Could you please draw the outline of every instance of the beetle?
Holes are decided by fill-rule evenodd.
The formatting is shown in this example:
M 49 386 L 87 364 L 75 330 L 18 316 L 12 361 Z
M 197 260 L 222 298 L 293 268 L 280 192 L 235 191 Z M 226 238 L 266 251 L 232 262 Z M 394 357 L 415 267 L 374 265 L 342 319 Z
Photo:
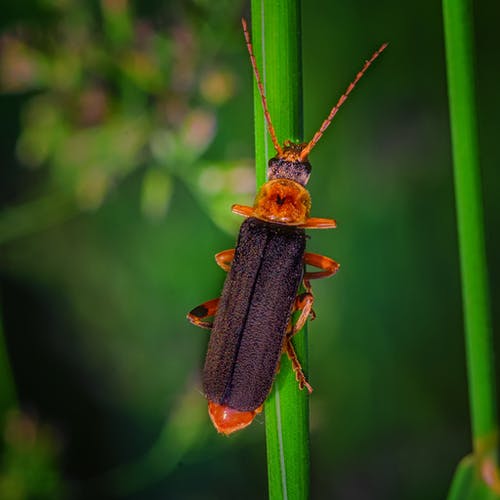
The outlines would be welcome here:
M 310 280 L 330 276 L 336 273 L 340 265 L 330 258 L 306 251 L 306 229 L 324 229 L 337 227 L 334 219 L 310 217 L 311 199 L 306 187 L 311 171 L 308 155 L 321 137 L 340 107 L 368 68 L 388 44 L 383 44 L 363 66 L 309 143 L 278 142 L 268 109 L 264 89 L 255 58 L 246 22 L 242 19 L 245 40 L 261 99 L 268 130 L 277 155 L 268 161 L 268 180 L 257 193 L 253 207 L 233 205 L 232 211 L 247 218 L 241 225 L 236 248 L 218 253 L 215 257 L 217 264 L 228 273 L 220 298 L 210 300 L 190 311 L 186 317 L 194 324 L 211 331 L 203 372 L 203 390 L 208 402 L 209 415 L 218 433 L 229 434 L 249 425 L 262 408 L 272 386 L 282 353 L 286 353 L 290 359 L 300 388 L 312 391 L 295 352 L 291 339 L 303 326 L 309 317 L 314 317 L 312 292 Z M 299 319 L 293 324 L 290 316 L 300 310 Z M 306 264 L 316 267 L 318 271 L 305 271 Z M 305 291 L 297 294 L 302 283 Z M 206 320 L 214 316 L 213 322 Z

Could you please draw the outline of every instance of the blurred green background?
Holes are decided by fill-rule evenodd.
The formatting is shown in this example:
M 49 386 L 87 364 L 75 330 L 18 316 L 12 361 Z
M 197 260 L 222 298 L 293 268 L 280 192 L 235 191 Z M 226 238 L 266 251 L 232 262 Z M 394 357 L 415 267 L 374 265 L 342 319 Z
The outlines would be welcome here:
M 8 500 L 73 498 L 180 499 L 266 498 L 267 491 L 263 415 L 249 429 L 228 438 L 217 435 L 208 418 L 199 378 L 208 336 L 184 320 L 187 310 L 218 295 L 225 275 L 213 262 L 214 253 L 233 246 L 240 218 L 230 213 L 230 203 L 249 203 L 254 193 L 253 164 L 252 77 L 239 20 L 248 14 L 248 4 L 234 1 L 135 1 L 21 0 L 2 7 L 0 49 L 1 168 L 0 175 L 0 257 L 1 321 L 6 352 L 0 352 L 2 451 L 0 462 L 0 497 Z M 306 139 L 311 136 L 362 64 L 383 41 L 391 43 L 349 99 L 311 157 L 313 172 L 309 186 L 313 199 L 313 215 L 337 218 L 338 230 L 311 233 L 310 250 L 334 257 L 343 267 L 335 278 L 315 283 L 317 320 L 310 325 L 310 380 L 315 390 L 311 398 L 312 497 L 320 499 L 443 499 L 458 461 L 471 450 L 470 440 L 440 2 L 360 1 L 303 3 L 304 106 Z M 500 276 L 500 179 L 497 149 L 500 102 L 498 91 L 500 40 L 495 36 L 500 7 L 492 2 L 475 5 L 477 90 L 486 225 L 494 324 L 499 324 Z

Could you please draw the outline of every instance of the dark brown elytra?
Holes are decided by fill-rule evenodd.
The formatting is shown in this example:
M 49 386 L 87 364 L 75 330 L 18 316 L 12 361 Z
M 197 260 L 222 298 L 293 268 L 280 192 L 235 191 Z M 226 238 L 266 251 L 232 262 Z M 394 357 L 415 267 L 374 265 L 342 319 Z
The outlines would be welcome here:
M 311 171 L 308 156 L 356 84 L 370 65 L 385 48 L 386 43 L 368 60 L 336 104 L 318 131 L 308 143 L 297 144 L 286 141 L 282 146 L 278 142 L 268 110 L 264 89 L 256 63 L 246 23 L 242 20 L 246 42 L 260 95 L 269 132 L 277 154 L 269 161 L 268 180 L 258 191 L 253 207 L 233 205 L 232 211 L 247 218 L 241 226 L 236 248 L 216 254 L 216 262 L 228 273 L 220 299 L 213 299 L 193 309 L 188 315 L 188 319 L 197 326 L 212 329 L 203 372 L 203 390 L 209 404 L 209 414 L 217 430 L 222 433 L 229 434 L 250 424 L 261 408 L 271 389 L 283 351 L 289 356 L 300 388 L 306 387 L 311 391 L 291 341 L 293 335 L 301 329 L 308 317 L 312 315 L 313 296 L 309 280 L 333 275 L 340 266 L 330 258 L 305 251 L 306 236 L 305 229 L 323 229 L 336 227 L 334 219 L 308 217 L 312 201 L 306 187 Z M 290 317 L 294 311 L 300 311 L 299 318 L 294 326 Z M 313 272 L 304 271 L 307 264 L 321 269 Z M 297 295 L 301 282 L 306 290 L 303 294 Z M 206 319 L 214 316 L 213 323 Z
M 242 224 L 233 262 L 223 288 L 217 314 L 214 321 L 203 373 L 203 390 L 210 401 L 242 411 L 252 411 L 261 406 L 268 394 L 274 378 L 282 351 L 285 332 L 291 313 L 291 307 L 303 277 L 305 244 L 305 230 L 299 228 L 267 223 L 250 217 Z

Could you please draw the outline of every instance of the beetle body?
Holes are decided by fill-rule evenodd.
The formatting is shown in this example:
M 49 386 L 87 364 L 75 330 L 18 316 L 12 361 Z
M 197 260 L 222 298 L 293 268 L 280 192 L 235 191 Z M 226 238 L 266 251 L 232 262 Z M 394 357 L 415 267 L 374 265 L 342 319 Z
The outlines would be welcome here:
M 187 316 L 194 324 L 212 329 L 203 374 L 203 390 L 209 402 L 209 414 L 218 432 L 228 434 L 248 425 L 259 412 L 272 386 L 282 352 L 286 352 L 291 359 L 300 387 L 309 387 L 291 343 L 291 336 L 298 331 L 312 311 L 312 295 L 308 279 L 332 275 L 338 268 L 338 264 L 328 258 L 305 252 L 306 242 L 305 228 L 318 228 L 335 227 L 335 221 L 330 219 L 309 218 L 311 203 L 309 194 L 304 186 L 310 175 L 311 167 L 309 163 L 300 159 L 300 153 L 306 145 L 286 142 L 281 152 L 269 162 L 269 180 L 259 190 L 253 207 L 233 205 L 233 211 L 249 218 L 241 226 L 236 249 L 220 253 L 216 258 L 221 267 L 229 271 L 220 298 L 206 303 L 192 310 Z M 296 329 L 292 326 L 290 319 L 293 310 L 302 310 Z M 324 271 L 304 273 L 305 263 L 320 267 Z M 297 297 L 299 286 L 303 282 L 306 289 L 305 293 Z M 205 323 L 204 318 L 214 316 L 214 323 Z
M 242 225 L 231 268 L 226 279 L 212 329 L 203 374 L 203 390 L 210 403 L 210 415 L 218 430 L 230 430 L 243 424 L 258 411 L 270 391 L 282 352 L 286 329 L 289 322 L 293 303 L 303 276 L 305 244 L 305 229 L 265 222 L 252 217 L 247 219 Z

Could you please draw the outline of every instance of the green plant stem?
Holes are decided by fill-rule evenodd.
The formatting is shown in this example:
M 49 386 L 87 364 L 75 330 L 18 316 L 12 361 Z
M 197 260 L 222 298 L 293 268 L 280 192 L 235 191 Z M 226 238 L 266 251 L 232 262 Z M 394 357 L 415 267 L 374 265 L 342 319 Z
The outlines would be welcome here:
M 300 2 L 296 0 L 252 0 L 252 36 L 255 55 L 264 85 L 271 117 L 280 143 L 286 140 L 302 141 L 302 79 L 300 25 Z M 300 391 L 288 357 L 282 356 L 280 372 L 275 381 L 272 392 L 265 405 L 269 495 L 270 499 L 308 499 L 309 486 L 308 391 Z M 272 142 L 267 131 L 259 93 L 255 84 L 254 91 L 256 157 L 257 181 L 258 188 L 266 179 L 266 167 L 268 159 L 275 155 Z M 294 346 L 303 368 L 307 371 L 307 334 L 305 329 L 294 337 Z
M 491 333 L 485 248 L 484 242 L 480 176 L 478 159 L 477 130 L 474 97 L 473 37 L 471 1 L 467 0 L 443 0 L 443 7 L 453 155 L 455 188 L 462 282 L 470 402 L 475 453 L 479 455 L 486 453 L 496 446 L 497 430 L 494 369 L 492 356 L 493 348 Z

